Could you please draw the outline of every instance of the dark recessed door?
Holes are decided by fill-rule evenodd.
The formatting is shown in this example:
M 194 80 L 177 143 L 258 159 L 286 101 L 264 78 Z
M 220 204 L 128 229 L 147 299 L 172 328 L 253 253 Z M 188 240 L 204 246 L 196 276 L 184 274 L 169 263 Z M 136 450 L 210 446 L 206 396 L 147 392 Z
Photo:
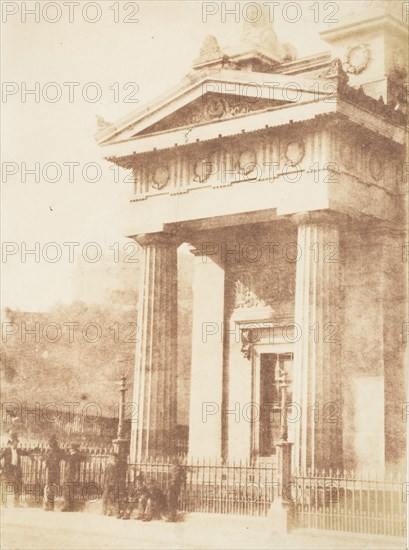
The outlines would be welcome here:
M 292 353 L 260 353 L 260 428 L 259 433 L 260 437 L 259 446 L 259 450 L 260 456 L 270 456 L 275 453 L 275 447 L 280 435 L 281 404 L 280 391 L 280 382 L 284 371 L 289 385 L 287 392 L 287 403 L 291 401 L 292 368 L 293 364 L 293 358 Z

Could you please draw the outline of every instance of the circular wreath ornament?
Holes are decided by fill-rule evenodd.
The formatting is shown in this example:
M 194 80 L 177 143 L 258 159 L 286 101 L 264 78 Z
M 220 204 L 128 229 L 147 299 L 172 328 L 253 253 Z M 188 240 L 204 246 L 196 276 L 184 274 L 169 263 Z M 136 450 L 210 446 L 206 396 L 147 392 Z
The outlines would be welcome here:
M 225 115 L 226 111 L 225 103 L 221 97 L 215 97 L 209 96 L 207 100 L 205 107 L 205 118 L 208 120 L 219 119 Z
M 239 166 L 242 173 L 246 176 L 253 172 L 256 167 L 256 154 L 254 150 L 247 150 L 240 153 L 239 158 Z
M 304 157 L 305 153 L 305 143 L 301 140 L 293 140 L 288 142 L 286 149 L 285 158 L 288 164 L 295 166 L 301 162 Z
M 379 181 L 383 176 L 384 168 L 383 161 L 380 153 L 376 151 L 372 151 L 369 161 L 369 171 L 372 177 L 375 181 Z
M 371 58 L 371 53 L 369 47 L 365 44 L 361 44 L 357 46 L 350 47 L 346 50 L 345 59 L 343 66 L 344 69 L 347 73 L 356 75 L 361 73 L 367 68 Z
M 153 180 L 152 187 L 156 189 L 160 189 L 164 188 L 167 184 L 169 180 L 169 172 L 166 166 L 159 166 L 154 170 L 153 175 Z
M 194 181 L 202 183 L 206 182 L 211 174 L 212 168 L 212 164 L 207 158 L 202 158 L 195 161 L 193 166 L 194 176 Z

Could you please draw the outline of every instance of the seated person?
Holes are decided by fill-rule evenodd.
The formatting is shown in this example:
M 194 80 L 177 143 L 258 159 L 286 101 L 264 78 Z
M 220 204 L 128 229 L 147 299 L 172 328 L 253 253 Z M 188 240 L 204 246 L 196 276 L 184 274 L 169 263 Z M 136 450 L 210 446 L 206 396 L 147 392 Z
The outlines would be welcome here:
M 156 480 L 150 479 L 146 484 L 146 491 L 141 496 L 138 507 L 138 519 L 142 519 L 144 521 L 150 521 L 153 519 L 160 519 L 165 511 L 166 505 L 166 499 Z

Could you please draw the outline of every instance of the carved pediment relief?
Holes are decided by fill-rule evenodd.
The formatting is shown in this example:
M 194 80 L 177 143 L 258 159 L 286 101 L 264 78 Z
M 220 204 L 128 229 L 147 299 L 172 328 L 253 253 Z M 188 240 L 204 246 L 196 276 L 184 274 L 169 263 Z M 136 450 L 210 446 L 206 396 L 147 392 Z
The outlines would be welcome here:
M 245 115 L 254 112 L 280 106 L 287 103 L 286 101 L 274 100 L 263 98 L 239 96 L 232 94 L 206 93 L 201 98 L 196 100 L 149 127 L 138 135 L 145 135 L 182 127 L 187 127 Z
M 238 272 L 235 279 L 232 304 L 234 309 L 261 307 L 263 308 L 269 306 L 274 309 L 277 305 L 287 304 L 293 301 L 294 297 L 295 283 L 295 264 L 285 263 L 278 264 L 269 264 L 262 266 L 258 265 L 258 269 L 243 269 Z

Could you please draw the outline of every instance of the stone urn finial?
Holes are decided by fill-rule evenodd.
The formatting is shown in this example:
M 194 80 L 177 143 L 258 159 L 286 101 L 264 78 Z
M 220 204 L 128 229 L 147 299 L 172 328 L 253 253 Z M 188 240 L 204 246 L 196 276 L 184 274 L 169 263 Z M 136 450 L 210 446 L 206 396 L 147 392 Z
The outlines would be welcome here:
M 272 22 L 270 19 L 270 13 L 268 7 L 265 3 L 257 2 L 253 2 L 247 9 L 245 19 L 238 49 L 243 52 L 253 51 L 261 53 L 280 62 L 296 60 L 297 54 L 295 49 L 291 44 L 283 43 L 279 41 Z
M 202 45 L 200 49 L 199 57 L 194 60 L 194 66 L 202 65 L 205 64 L 222 59 L 223 55 L 216 37 L 212 35 L 207 35 L 204 40 Z

